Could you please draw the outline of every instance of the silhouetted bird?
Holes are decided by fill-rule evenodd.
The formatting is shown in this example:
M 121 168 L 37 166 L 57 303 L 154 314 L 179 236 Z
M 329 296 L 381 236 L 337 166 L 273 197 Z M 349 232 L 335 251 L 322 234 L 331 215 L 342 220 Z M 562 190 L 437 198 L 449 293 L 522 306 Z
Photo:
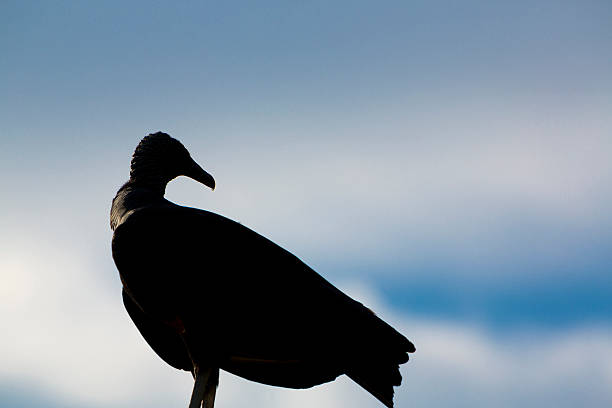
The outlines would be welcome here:
M 195 162 L 182 144 L 165 133 L 158 132 L 144 137 L 133 154 L 129 181 L 120 188 L 113 201 L 110 220 L 113 231 L 112 253 L 123 284 L 123 300 L 128 313 L 147 342 L 162 359 L 175 368 L 192 372 L 196 380 L 190 406 L 212 408 L 220 369 L 256 382 L 290 388 L 306 388 L 333 380 L 339 375 L 346 374 L 387 406 L 393 407 L 393 387 L 401 384 L 399 365 L 408 361 L 408 354 L 415 351 L 413 344 L 363 305 L 343 293 L 292 254 L 243 225 L 211 212 L 177 205 L 164 198 L 165 187 L 169 181 L 180 175 L 189 176 L 214 190 L 215 180 Z

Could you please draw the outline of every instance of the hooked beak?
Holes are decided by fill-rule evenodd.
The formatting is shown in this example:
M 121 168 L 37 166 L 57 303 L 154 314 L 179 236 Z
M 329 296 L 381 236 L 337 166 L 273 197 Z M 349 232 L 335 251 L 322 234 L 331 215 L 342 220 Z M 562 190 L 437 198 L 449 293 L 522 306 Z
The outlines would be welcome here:
M 185 176 L 189 177 L 207 186 L 213 190 L 215 189 L 215 181 L 213 177 L 199 166 L 193 159 L 189 167 L 185 173 Z

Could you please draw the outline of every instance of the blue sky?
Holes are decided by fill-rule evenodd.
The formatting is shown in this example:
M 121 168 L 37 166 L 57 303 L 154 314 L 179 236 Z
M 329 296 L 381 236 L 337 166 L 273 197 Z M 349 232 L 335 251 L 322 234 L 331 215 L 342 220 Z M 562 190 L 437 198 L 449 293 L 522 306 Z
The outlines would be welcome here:
M 14 330 L 0 342 L 0 406 L 180 406 L 189 393 L 189 379 L 163 366 L 141 341 L 121 308 L 119 280 L 110 256 L 108 212 L 113 194 L 128 176 L 130 154 L 142 136 L 161 129 L 180 139 L 219 185 L 213 193 L 183 178 L 169 185 L 166 196 L 177 203 L 210 209 L 242 222 L 290 250 L 335 283 L 376 308 L 416 342 L 420 353 L 403 371 L 406 382 L 398 391 L 398 406 L 572 405 L 577 401 L 603 406 L 612 400 L 612 252 L 612 116 L 612 7 L 606 2 L 549 1 L 523 2 L 314 2 L 292 5 L 285 2 L 103 2 L 3 2 L 0 8 L 0 124 L 0 170 L 3 174 L 0 220 L 0 270 L 4 283 L 0 316 Z M 376 402 L 343 382 L 296 395 L 227 378 L 218 404 L 238 407 L 251 400 L 278 406 L 306 404 L 376 406 Z M 554 362 L 569 349 L 581 357 L 561 368 Z M 557 392 L 562 384 L 572 384 L 571 396 Z M 434 383 L 447 390 L 448 400 L 428 384 Z M 509 383 L 526 391 L 513 396 Z M 23 392 L 34 384 L 40 393 Z

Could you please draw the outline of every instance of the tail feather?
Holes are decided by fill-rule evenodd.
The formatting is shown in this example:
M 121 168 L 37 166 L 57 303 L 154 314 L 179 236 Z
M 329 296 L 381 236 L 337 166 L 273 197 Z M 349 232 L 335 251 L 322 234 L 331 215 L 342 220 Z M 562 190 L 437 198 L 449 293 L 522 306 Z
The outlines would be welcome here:
M 409 361 L 409 354 L 416 351 L 415 345 L 380 318 L 369 320 L 369 330 L 361 332 L 362 348 L 356 350 L 351 364 L 346 372 L 349 377 L 389 408 L 393 408 L 394 386 L 398 386 L 403 382 L 398 366 Z
M 393 401 L 394 391 L 393 387 L 401 384 L 402 378 L 399 369 L 399 365 L 395 364 L 386 364 L 384 365 L 379 362 L 369 362 L 371 363 L 360 364 L 359 366 L 348 371 L 347 375 L 354 381 L 370 393 L 389 408 L 393 408 Z

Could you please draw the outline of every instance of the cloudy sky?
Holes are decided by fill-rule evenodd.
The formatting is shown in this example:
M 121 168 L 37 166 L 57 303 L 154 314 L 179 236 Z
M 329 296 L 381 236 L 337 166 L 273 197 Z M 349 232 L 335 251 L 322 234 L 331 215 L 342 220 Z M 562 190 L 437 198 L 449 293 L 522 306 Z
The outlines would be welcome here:
M 0 6 L 0 191 L 0 407 L 185 407 L 192 387 L 191 375 L 167 367 L 145 344 L 122 308 L 119 279 L 110 255 L 109 207 L 115 192 L 128 177 L 130 156 L 142 136 L 162 129 L 179 139 L 218 182 L 214 193 L 189 179 L 176 179 L 167 188 L 167 198 L 177 203 L 213 210 L 245 224 L 290 250 L 342 289 L 366 303 L 415 342 L 418 352 L 403 369 L 404 383 L 396 392 L 397 407 L 474 407 L 607 406 L 612 404 L 612 6 L 606 1 L 410 1 L 208 2 L 26 2 L 5 0 Z M 268 387 L 223 374 L 217 400 L 218 407 L 381 407 L 377 401 L 346 378 L 303 392 Z

